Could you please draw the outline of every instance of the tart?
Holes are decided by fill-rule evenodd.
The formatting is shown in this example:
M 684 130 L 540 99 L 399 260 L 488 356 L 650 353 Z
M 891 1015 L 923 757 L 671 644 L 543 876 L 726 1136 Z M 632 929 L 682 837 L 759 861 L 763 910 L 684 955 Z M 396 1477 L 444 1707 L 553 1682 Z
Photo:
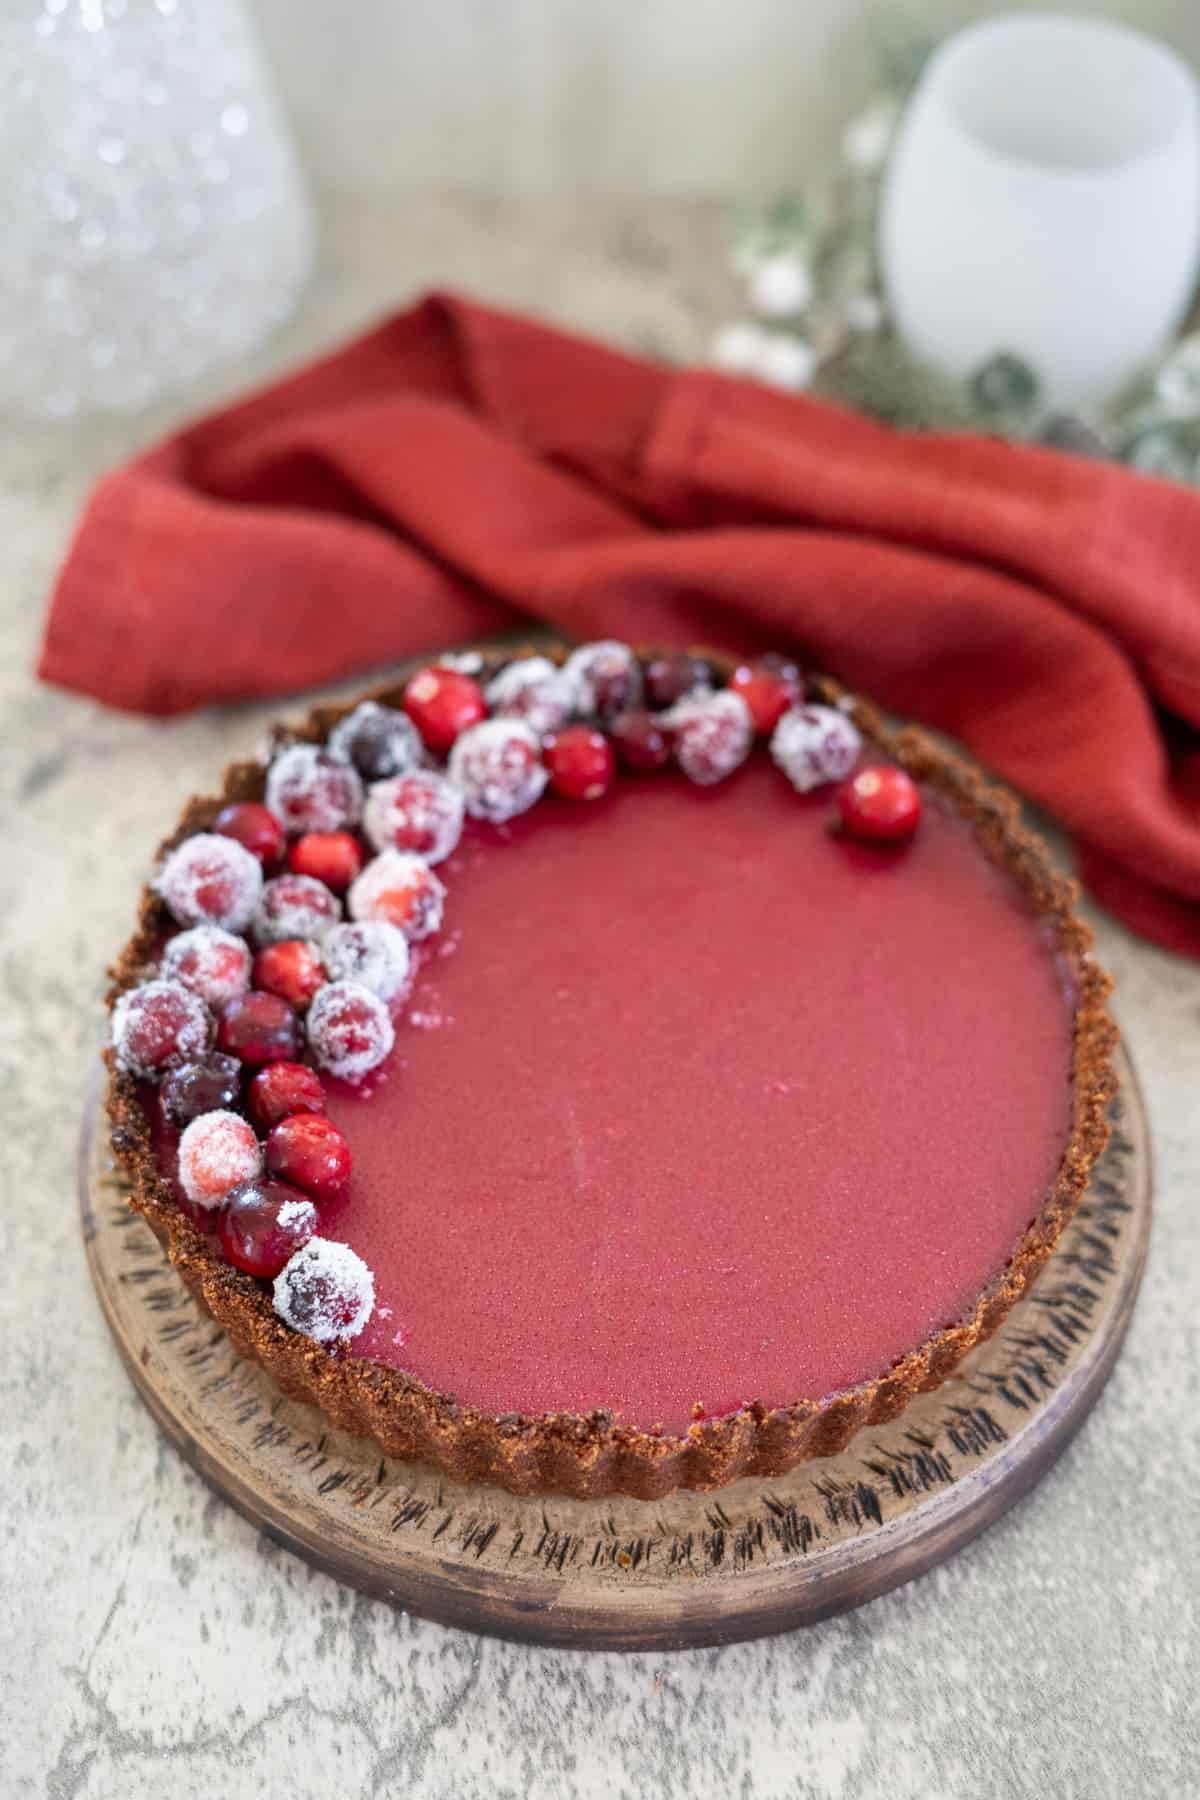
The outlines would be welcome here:
M 395 1457 L 430 1459 L 449 1476 L 527 1493 L 659 1495 L 780 1473 L 899 1413 L 913 1393 L 939 1385 L 1031 1285 L 1075 1209 L 1105 1142 L 1116 1036 L 1087 926 L 1013 800 L 919 730 L 890 727 L 870 705 L 778 658 L 746 663 L 698 652 L 644 655 L 609 642 L 551 655 L 497 650 L 444 658 L 398 685 L 274 731 L 263 760 L 234 763 L 219 795 L 193 798 L 164 846 L 114 977 L 108 1099 L 114 1150 L 173 1267 L 242 1353 L 263 1363 L 284 1391 Z

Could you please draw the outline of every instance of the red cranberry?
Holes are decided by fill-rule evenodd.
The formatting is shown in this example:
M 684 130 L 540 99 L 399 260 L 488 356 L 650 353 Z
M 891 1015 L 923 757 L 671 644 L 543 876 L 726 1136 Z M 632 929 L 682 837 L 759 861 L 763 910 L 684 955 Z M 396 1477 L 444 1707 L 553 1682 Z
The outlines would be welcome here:
M 578 800 L 592 800 L 602 797 L 612 785 L 615 768 L 614 752 L 608 740 L 601 732 L 582 725 L 567 728 L 545 740 L 543 747 L 544 762 L 549 772 L 551 786 L 561 797 Z
M 409 941 L 418 941 L 436 933 L 441 927 L 446 890 L 440 879 L 419 856 L 398 850 L 385 850 L 369 863 L 353 885 L 348 896 L 349 911 L 356 921 L 382 920 L 397 926 Z
M 337 1126 L 323 1116 L 310 1113 L 299 1113 L 284 1119 L 271 1130 L 266 1143 L 266 1166 L 270 1173 L 294 1184 L 321 1199 L 331 1199 L 343 1190 L 351 1175 L 352 1157 L 349 1142 Z
M 328 750 L 334 757 L 351 762 L 365 780 L 373 782 L 382 780 L 417 767 L 421 756 L 421 739 L 413 724 L 404 713 L 373 701 L 364 701 L 345 717 L 329 733 Z
M 704 690 L 712 685 L 708 666 L 702 659 L 682 652 L 655 658 L 647 665 L 644 678 L 646 697 L 650 705 L 658 709 L 666 709 L 697 689 Z
M 462 732 L 486 718 L 487 710 L 482 689 L 474 679 L 464 673 L 441 666 L 433 666 L 422 670 L 409 681 L 404 694 L 404 710 L 417 728 L 426 746 L 438 754 L 447 753 Z
M 210 923 L 233 932 L 243 930 L 253 913 L 263 886 L 261 865 L 238 841 L 213 833 L 199 833 L 187 839 L 168 855 L 159 872 L 157 889 L 176 922 L 187 927 Z
M 214 824 L 214 831 L 238 841 L 266 867 L 274 865 L 284 853 L 286 838 L 282 825 L 264 804 L 252 802 L 241 802 L 228 805 L 219 813 Z
M 363 792 L 361 779 L 354 767 L 312 744 L 294 744 L 282 750 L 273 760 L 266 776 L 266 804 L 290 832 L 335 831 L 355 822 L 361 811 Z
M 301 1045 L 301 1034 L 296 1015 L 285 999 L 274 994 L 253 990 L 226 1007 L 221 1014 L 218 1027 L 218 1047 L 246 1063 L 257 1065 L 278 1061 L 296 1061 Z
M 264 1131 L 268 1131 L 284 1119 L 296 1114 L 322 1114 L 325 1109 L 325 1094 L 321 1081 L 314 1071 L 303 1064 L 292 1062 L 274 1062 L 260 1069 L 250 1082 L 248 1094 L 250 1111 L 255 1121 Z
M 306 833 L 293 843 L 288 854 L 288 866 L 295 873 L 315 878 L 335 893 L 343 893 L 359 873 L 363 863 L 363 854 L 356 839 L 347 831 Z
M 162 1108 L 167 1121 L 181 1131 L 196 1118 L 210 1111 L 237 1109 L 242 1067 L 236 1058 L 213 1051 L 202 1059 L 184 1064 L 167 1075 L 161 1087 Z
M 253 979 L 256 988 L 280 997 L 299 1009 L 306 1007 L 327 978 L 320 953 L 315 945 L 305 940 L 293 939 L 270 945 L 258 952 L 254 958 Z
M 579 712 L 602 719 L 608 719 L 639 705 L 642 693 L 642 678 L 639 664 L 630 647 L 617 641 L 605 640 L 583 645 L 571 653 L 563 669 L 574 689 Z
M 324 883 L 312 877 L 288 872 L 269 880 L 264 886 L 252 920 L 252 932 L 255 942 L 261 946 L 297 938 L 319 941 L 341 918 L 341 903 Z
M 861 769 L 841 783 L 837 791 L 837 801 L 843 829 L 852 837 L 878 843 L 895 844 L 910 838 L 920 821 L 921 799 L 919 790 L 907 772 L 895 767 L 878 766 Z
M 618 757 L 623 766 L 632 772 L 648 772 L 662 768 L 670 760 L 671 744 L 669 731 L 649 712 L 637 711 L 620 714 L 610 727 L 611 738 Z
M 211 1046 L 213 1031 L 212 1018 L 202 1000 L 183 985 L 167 980 L 153 980 L 121 994 L 114 1004 L 112 1018 L 112 1041 L 117 1062 L 127 1072 L 152 1081 L 159 1079 L 169 1070 L 203 1056 Z
M 237 1269 L 262 1279 L 274 1279 L 293 1255 L 313 1237 L 318 1223 L 317 1210 L 307 1195 L 281 1181 L 261 1177 L 232 1191 L 218 1217 L 218 1238 L 224 1258 Z
M 761 735 L 769 734 L 786 711 L 801 702 L 803 691 L 798 668 L 777 658 L 765 659 L 740 665 L 730 677 L 729 687 L 741 695 L 749 710 L 756 732 Z

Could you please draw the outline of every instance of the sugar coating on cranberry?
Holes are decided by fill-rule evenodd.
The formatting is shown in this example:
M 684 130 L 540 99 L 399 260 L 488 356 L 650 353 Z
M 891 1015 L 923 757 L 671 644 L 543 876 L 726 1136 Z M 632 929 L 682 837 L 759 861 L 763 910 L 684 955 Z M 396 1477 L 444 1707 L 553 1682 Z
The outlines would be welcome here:
M 273 1279 L 297 1251 L 313 1238 L 319 1222 L 316 1208 L 310 1198 L 285 1182 L 262 1177 L 239 1187 L 230 1194 L 218 1219 L 218 1237 L 223 1254 L 231 1265 L 261 1279 Z
M 313 1070 L 298 1062 L 277 1061 L 260 1068 L 250 1083 L 248 1097 L 251 1114 L 261 1128 L 268 1131 L 283 1119 L 298 1113 L 322 1114 L 325 1109 L 325 1093 L 319 1077 Z
M 363 830 L 376 851 L 392 848 L 416 853 L 433 865 L 450 856 L 460 840 L 464 819 L 463 790 L 445 776 L 433 770 L 419 770 L 376 783 L 369 789 L 363 813 Z
M 573 689 L 577 710 L 582 714 L 607 719 L 634 708 L 640 703 L 643 685 L 640 666 L 632 650 L 628 645 L 611 639 L 584 644 L 572 652 L 564 666 L 564 672 Z
M 330 732 L 327 745 L 328 752 L 337 759 L 350 762 L 366 781 L 378 781 L 417 768 L 421 762 L 422 740 L 411 720 L 402 712 L 373 701 L 364 701 L 347 714 Z
M 321 1344 L 331 1344 L 343 1338 L 353 1338 L 362 1331 L 374 1310 L 375 1298 L 374 1277 L 368 1265 L 346 1244 L 314 1236 L 291 1257 L 273 1283 L 273 1303 L 275 1312 L 289 1327 Z
M 260 861 L 236 839 L 215 833 L 199 833 L 189 838 L 168 855 L 159 872 L 155 887 L 175 920 L 186 928 L 208 922 L 234 932 L 245 928 L 253 914 L 264 884 Z
M 575 702 L 575 684 L 565 672 L 545 656 L 531 656 L 513 661 L 491 680 L 484 692 L 493 716 L 521 719 L 538 735 L 542 736 L 559 728 L 571 716 Z
M 726 778 L 744 762 L 753 745 L 754 729 L 749 710 L 741 697 L 727 689 L 716 692 L 692 695 L 679 702 L 666 717 L 672 733 L 675 759 L 689 779 L 701 786 L 712 785 Z
M 461 735 L 449 756 L 448 774 L 463 792 L 465 809 L 472 817 L 501 824 L 527 811 L 542 795 L 549 777 L 541 760 L 539 740 L 529 726 L 518 720 L 496 719 L 479 724 Z
M 363 793 L 362 780 L 353 765 L 312 744 L 295 744 L 281 751 L 271 763 L 266 780 L 266 804 L 290 832 L 334 831 L 356 822 L 361 812 Z
M 165 978 L 178 981 L 196 993 L 211 1006 L 218 1009 L 247 990 L 250 980 L 251 956 L 248 946 L 242 938 L 214 925 L 200 925 L 179 933 L 167 943 L 162 957 L 161 972 Z
M 361 1080 L 386 1060 L 394 1044 L 394 1026 L 386 1004 L 363 984 L 343 980 L 327 984 L 316 997 L 306 1018 L 309 1045 L 316 1063 L 338 1079 L 353 1083 Z
M 331 980 L 356 982 L 369 989 L 387 1004 L 401 997 L 407 985 L 410 968 L 410 957 L 407 939 L 398 927 L 384 920 L 367 920 L 336 926 L 321 945 L 325 969 Z
M 169 1123 L 181 1130 L 204 1113 L 236 1108 L 241 1086 L 241 1064 L 233 1057 L 214 1051 L 196 1061 L 183 1064 L 167 1073 L 160 1089 L 162 1110 Z
M 111 1039 L 117 1062 L 125 1072 L 155 1082 L 172 1069 L 202 1057 L 211 1045 L 215 1024 L 202 998 L 176 981 L 157 978 L 120 994 L 112 1011 Z
M 178 1154 L 179 1179 L 185 1194 L 195 1204 L 208 1208 L 215 1206 L 234 1188 L 251 1180 L 262 1171 L 262 1152 L 252 1126 L 236 1112 L 219 1110 L 198 1116 L 186 1127 L 179 1141 Z
M 770 743 L 770 753 L 775 762 L 799 792 L 806 793 L 822 785 L 844 779 L 854 767 L 862 747 L 861 736 L 851 721 L 837 708 L 814 704 L 794 708 L 784 713 L 775 727 Z
M 369 862 L 348 893 L 348 910 L 355 921 L 380 920 L 396 925 L 411 943 L 435 934 L 441 928 L 446 891 L 442 882 L 421 857 L 399 850 L 385 850 Z
M 341 903 L 326 885 L 312 876 L 287 873 L 271 879 L 264 886 L 252 920 L 252 936 L 259 947 L 294 939 L 306 939 L 319 942 L 342 917 Z

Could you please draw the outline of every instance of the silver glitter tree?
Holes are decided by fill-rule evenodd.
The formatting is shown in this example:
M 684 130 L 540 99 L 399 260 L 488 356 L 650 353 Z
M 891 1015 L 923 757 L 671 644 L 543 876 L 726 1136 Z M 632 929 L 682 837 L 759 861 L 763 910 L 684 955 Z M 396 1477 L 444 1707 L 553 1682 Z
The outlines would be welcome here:
M 309 272 L 314 252 L 311 219 L 294 153 L 239 0 L 14 0 L 0 8 L 0 192 L 4 198 L 5 235 L 0 255 L 0 411 L 63 419 L 88 410 L 132 410 L 254 344 L 289 313 Z

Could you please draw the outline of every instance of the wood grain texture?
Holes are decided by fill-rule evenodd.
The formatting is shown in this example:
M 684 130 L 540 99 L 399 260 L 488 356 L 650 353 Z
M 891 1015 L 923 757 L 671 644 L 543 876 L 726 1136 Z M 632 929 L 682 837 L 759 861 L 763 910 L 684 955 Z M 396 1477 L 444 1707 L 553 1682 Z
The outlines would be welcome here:
M 332 1432 L 317 1413 L 284 1398 L 262 1368 L 240 1359 L 172 1273 L 148 1227 L 128 1210 L 94 1103 L 85 1117 L 80 1159 L 82 1223 L 91 1274 L 114 1338 L 142 1396 L 169 1438 L 220 1493 L 282 1543 L 353 1586 L 420 1615 L 477 1631 L 576 1648 L 669 1649 L 732 1641 L 812 1622 L 871 1599 L 946 1558 L 1002 1514 L 1046 1472 L 1081 1424 L 1112 1368 L 1133 1308 L 1150 1228 L 1150 1163 L 1143 1106 L 1125 1053 L 1110 1145 L 1073 1223 L 1036 1287 L 950 1382 L 914 1400 L 896 1422 L 861 1433 L 841 1455 L 809 1463 L 773 1482 L 742 1481 L 707 1497 L 681 1491 L 660 1502 L 519 1499 L 492 1488 L 455 1485 L 429 1467 L 382 1458 L 369 1443 Z

